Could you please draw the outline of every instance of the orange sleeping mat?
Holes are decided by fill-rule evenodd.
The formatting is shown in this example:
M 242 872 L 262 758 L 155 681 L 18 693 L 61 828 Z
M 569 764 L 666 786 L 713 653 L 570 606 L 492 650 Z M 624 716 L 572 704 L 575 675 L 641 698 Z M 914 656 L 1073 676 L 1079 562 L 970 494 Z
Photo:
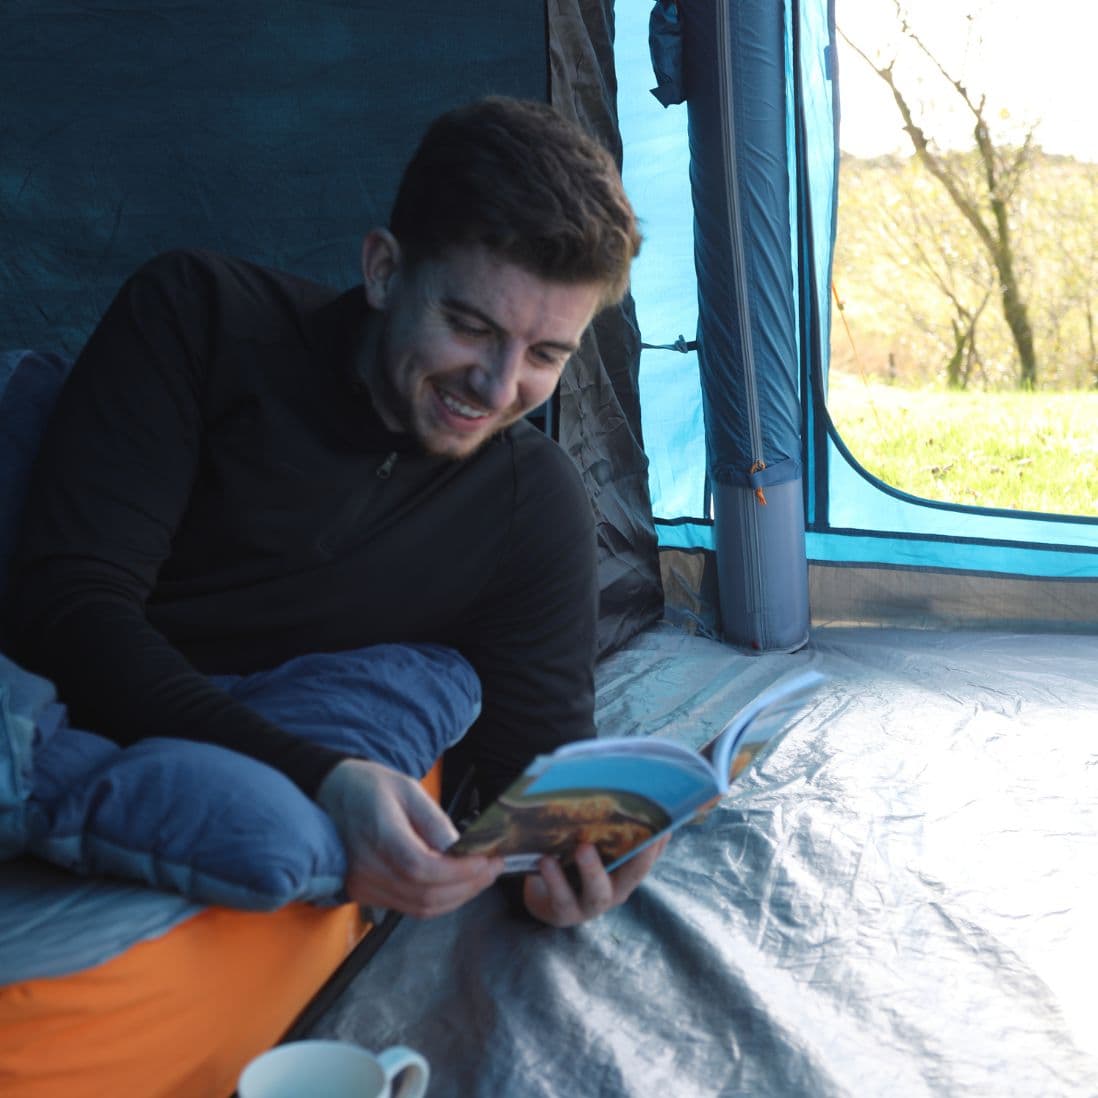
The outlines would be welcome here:
M 7 1098 L 100 1098 L 107 1095 L 131 1098 L 214 1098 L 231 1094 L 244 1063 L 276 1041 L 352 948 L 364 930 L 355 904 L 325 910 L 296 903 L 273 913 L 256 913 L 209 907 L 156 940 L 142 942 L 99 966 L 63 977 L 30 981 L 0 988 L 0 1093 Z
M 276 1042 L 369 928 L 354 903 L 324 909 L 297 902 L 274 912 L 256 913 L 209 906 L 155 940 L 141 942 L 98 966 L 56 978 L 38 979 L 0 987 L 0 1095 L 9 1098 L 215 1098 L 232 1094 L 241 1069 L 250 1059 Z M 422 782 L 438 798 L 440 774 L 438 765 Z

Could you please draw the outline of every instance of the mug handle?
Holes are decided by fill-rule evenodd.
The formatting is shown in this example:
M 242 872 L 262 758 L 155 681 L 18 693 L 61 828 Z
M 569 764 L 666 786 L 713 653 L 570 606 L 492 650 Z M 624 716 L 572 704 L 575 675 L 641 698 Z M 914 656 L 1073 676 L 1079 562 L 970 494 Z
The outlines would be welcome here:
M 430 1073 L 428 1063 L 420 1054 L 409 1048 L 402 1046 L 393 1046 L 377 1054 L 377 1058 L 391 1086 L 394 1077 L 403 1072 L 398 1089 L 393 1094 L 392 1098 L 421 1098 L 425 1095 Z

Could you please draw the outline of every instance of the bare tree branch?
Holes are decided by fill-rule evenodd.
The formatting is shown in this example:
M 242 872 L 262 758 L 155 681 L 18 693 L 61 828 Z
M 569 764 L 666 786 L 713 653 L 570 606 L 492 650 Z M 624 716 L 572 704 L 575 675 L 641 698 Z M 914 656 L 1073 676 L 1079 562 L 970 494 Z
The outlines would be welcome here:
M 973 133 L 975 149 L 982 171 L 983 183 L 980 195 L 969 193 L 956 159 L 940 155 L 915 117 L 907 97 L 896 82 L 896 59 L 879 65 L 840 28 L 836 28 L 842 38 L 888 86 L 917 159 L 939 183 L 974 232 L 996 271 L 1003 314 L 1016 346 L 1019 386 L 1032 389 L 1037 382 L 1037 364 L 1032 330 L 1025 301 L 1016 270 L 1010 209 L 1020 184 L 1032 162 L 1032 129 L 1027 133 L 1021 148 L 1008 153 L 996 145 L 987 122 L 987 95 L 973 96 L 960 78 L 950 73 L 911 25 L 900 0 L 892 0 L 902 33 L 909 39 L 957 94 L 974 118 Z

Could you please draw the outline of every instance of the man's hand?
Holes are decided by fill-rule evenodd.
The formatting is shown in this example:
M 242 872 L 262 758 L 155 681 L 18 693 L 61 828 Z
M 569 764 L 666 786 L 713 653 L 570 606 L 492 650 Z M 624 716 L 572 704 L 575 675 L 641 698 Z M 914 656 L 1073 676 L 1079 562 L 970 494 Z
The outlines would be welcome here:
M 417 782 L 380 764 L 354 759 L 340 762 L 322 782 L 316 800 L 332 818 L 346 848 L 348 861 L 346 889 L 350 898 L 361 904 L 391 909 L 419 917 L 432 917 L 456 909 L 493 883 L 503 868 L 502 859 L 477 856 L 457 859 L 440 853 L 457 838 L 457 831 L 446 815 Z
M 524 902 L 529 912 L 542 921 L 557 927 L 574 926 L 593 918 L 624 902 L 645 877 L 666 846 L 671 835 L 666 835 L 612 873 L 606 873 L 594 845 L 584 844 L 577 848 L 575 859 L 581 886 L 578 895 L 571 887 L 558 861 L 548 856 L 541 860 L 538 874 L 528 876 L 524 885 Z

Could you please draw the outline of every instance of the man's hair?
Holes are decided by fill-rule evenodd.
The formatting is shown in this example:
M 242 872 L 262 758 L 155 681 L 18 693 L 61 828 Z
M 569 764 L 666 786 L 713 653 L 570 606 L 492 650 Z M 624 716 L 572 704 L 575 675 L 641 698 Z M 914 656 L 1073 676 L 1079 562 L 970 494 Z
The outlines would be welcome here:
M 432 122 L 402 176 L 389 226 L 410 265 L 440 256 L 453 247 L 478 245 L 540 277 L 562 283 L 592 282 L 604 286 L 603 305 L 619 301 L 627 289 L 630 265 L 639 250 L 641 239 L 614 160 L 603 147 L 545 103 L 492 97 L 451 110 Z

